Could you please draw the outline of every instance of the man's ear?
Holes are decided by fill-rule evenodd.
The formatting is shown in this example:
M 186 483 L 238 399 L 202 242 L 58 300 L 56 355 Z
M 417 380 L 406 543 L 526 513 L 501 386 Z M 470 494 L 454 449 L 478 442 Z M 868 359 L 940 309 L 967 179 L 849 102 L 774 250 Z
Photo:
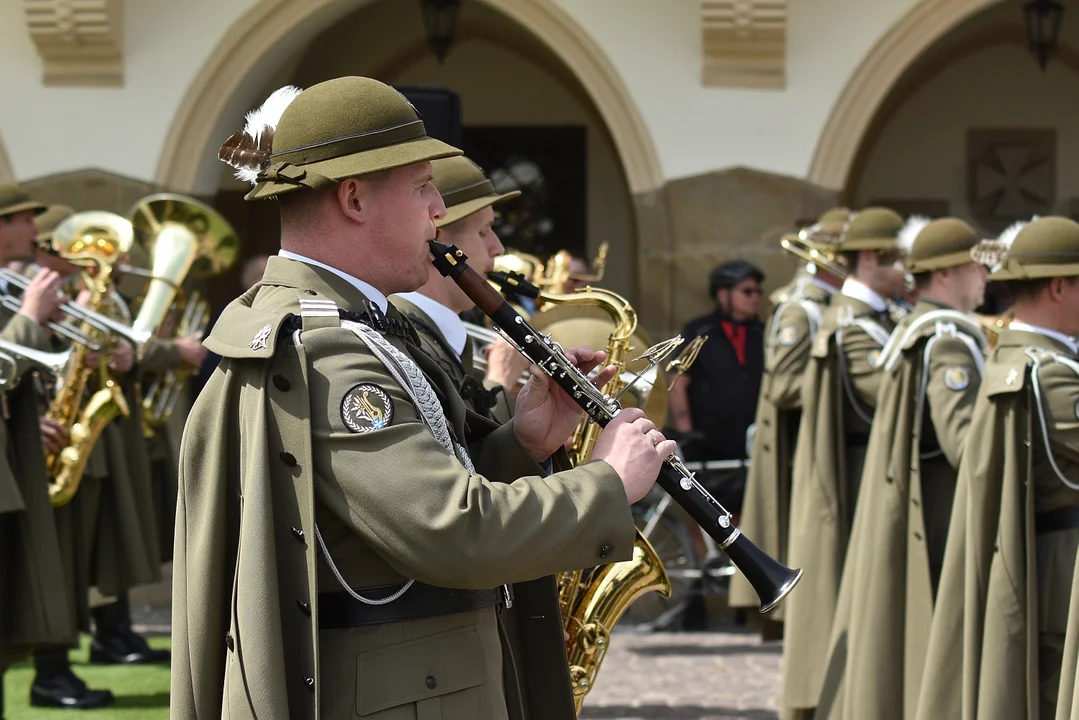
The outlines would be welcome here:
M 336 196 L 340 210 L 344 215 L 355 222 L 364 223 L 369 197 L 367 184 L 356 178 L 348 178 L 339 182 L 336 188 Z

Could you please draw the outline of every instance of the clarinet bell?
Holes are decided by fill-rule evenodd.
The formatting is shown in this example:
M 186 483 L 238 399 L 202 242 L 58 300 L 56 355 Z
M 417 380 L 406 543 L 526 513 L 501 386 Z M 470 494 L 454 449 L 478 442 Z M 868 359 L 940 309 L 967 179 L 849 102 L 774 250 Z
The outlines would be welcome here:
M 761 602 L 760 611 L 763 615 L 776 607 L 794 588 L 802 577 L 804 570 L 789 568 L 767 554 L 744 535 L 739 535 L 724 551 L 754 589 Z

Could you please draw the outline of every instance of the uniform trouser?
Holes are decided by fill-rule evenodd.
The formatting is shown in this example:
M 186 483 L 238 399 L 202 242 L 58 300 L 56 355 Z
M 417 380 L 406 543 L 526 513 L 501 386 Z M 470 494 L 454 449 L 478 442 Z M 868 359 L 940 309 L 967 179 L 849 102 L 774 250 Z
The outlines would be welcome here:
M 1039 676 L 1040 718 L 1051 718 L 1055 716 L 1072 588 L 1076 554 L 1079 549 L 1079 527 L 1036 535 L 1036 547 L 1038 568 Z

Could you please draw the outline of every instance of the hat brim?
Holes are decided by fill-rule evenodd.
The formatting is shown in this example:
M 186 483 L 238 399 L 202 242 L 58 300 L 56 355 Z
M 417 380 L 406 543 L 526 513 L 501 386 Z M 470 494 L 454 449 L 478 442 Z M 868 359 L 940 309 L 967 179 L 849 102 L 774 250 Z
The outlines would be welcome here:
M 293 166 L 301 170 L 308 171 L 335 181 L 403 167 L 421 162 L 462 155 L 463 151 L 439 140 L 427 136 L 417 139 L 307 164 Z M 260 182 L 245 196 L 245 200 L 256 200 L 280 195 L 297 190 L 306 185 L 273 180 Z
M 995 281 L 1041 279 L 1059 277 L 1063 278 L 1079 276 L 1079 264 L 1051 264 L 1020 266 L 1012 268 L 1007 264 L 989 276 L 988 281 Z
M 940 256 L 924 258 L 913 262 L 908 260 L 904 265 L 908 272 L 916 273 L 932 272 L 961 266 L 975 262 L 971 256 L 969 248 Z
M 472 215 L 481 210 L 494 204 L 515 198 L 520 196 L 522 192 L 514 190 L 506 193 L 485 195 L 447 208 L 447 216 L 435 222 L 436 228 L 442 228 L 452 224 Z
M 4 217 L 27 211 L 33 211 L 35 215 L 41 215 L 46 211 L 48 206 L 42 203 L 31 201 L 25 201 L 11 206 L 0 209 L 0 217 Z

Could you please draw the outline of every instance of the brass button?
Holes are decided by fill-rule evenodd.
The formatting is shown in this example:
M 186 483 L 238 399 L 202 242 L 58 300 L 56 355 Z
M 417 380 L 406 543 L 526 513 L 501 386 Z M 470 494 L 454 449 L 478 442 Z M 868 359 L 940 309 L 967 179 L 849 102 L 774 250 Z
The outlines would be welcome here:
M 437 685 L 437 679 L 433 676 L 428 676 L 426 679 L 426 684 L 429 689 L 435 689 Z
M 308 603 L 297 599 L 297 604 L 300 610 L 305 614 L 309 616 L 311 615 L 310 607 Z
M 297 461 L 295 457 L 290 453 L 286 451 L 282 451 L 279 455 L 280 459 L 289 467 L 294 467 L 297 465 Z
M 602 558 L 607 558 L 613 553 L 614 547 L 608 544 L 603 544 L 599 550 L 599 556 Z
M 305 542 L 305 534 L 303 530 L 296 527 L 292 527 L 292 532 L 295 538 L 301 542 Z
M 308 689 L 312 691 L 314 690 L 315 680 L 311 677 L 306 677 L 304 682 Z
M 234 641 L 230 633 L 226 633 L 225 639 L 225 643 L 227 647 L 230 651 L 234 651 Z
M 290 383 L 287 378 L 282 375 L 278 374 L 273 377 L 273 383 L 275 387 L 279 390 L 283 392 L 290 390 Z

